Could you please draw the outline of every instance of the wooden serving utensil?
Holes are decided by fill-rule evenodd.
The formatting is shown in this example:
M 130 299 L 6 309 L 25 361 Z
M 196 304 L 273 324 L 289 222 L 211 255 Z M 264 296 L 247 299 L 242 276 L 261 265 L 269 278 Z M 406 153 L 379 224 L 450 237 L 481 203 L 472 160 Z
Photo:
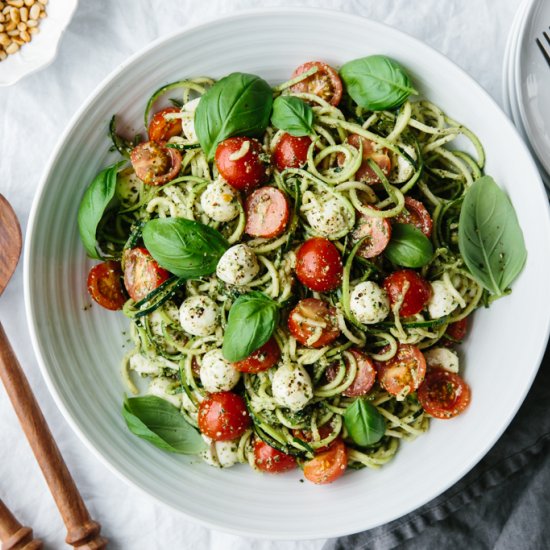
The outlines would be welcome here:
M 0 376 L 17 415 L 67 528 L 66 543 L 82 550 L 97 550 L 106 548 L 107 540 L 100 535 L 101 525 L 97 522 L 92 520 L 58 448 L 25 375 L 0 324 Z M 17 266 L 22 247 L 21 231 L 16 215 L 8 201 L 0 193 L 0 296 L 3 292 Z M 5 529 L 13 525 L 12 515 L 0 514 L 0 521 Z
M 2 541 L 2 550 L 41 550 L 43 546 L 42 541 L 33 538 L 33 532 L 31 528 L 27 527 L 23 527 L 6 506 L 0 498 L 0 541 Z

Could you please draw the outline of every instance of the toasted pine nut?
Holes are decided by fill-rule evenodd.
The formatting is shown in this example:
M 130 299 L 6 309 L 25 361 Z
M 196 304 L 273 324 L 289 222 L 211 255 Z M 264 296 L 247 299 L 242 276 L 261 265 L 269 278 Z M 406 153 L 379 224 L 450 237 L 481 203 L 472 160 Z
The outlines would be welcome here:
M 38 27 L 35 27 L 28 29 L 28 32 L 32 35 L 37 34 L 41 31 L 40 30 Z
M 11 41 L 7 34 L 5 33 L 0 33 L 0 45 L 4 46 L 2 47 L 7 47 L 11 42 Z
M 24 2 L 27 7 L 31 7 L 34 3 L 34 0 L 24 0 Z
M 49 0 L 38 0 L 39 3 L 43 5 L 47 5 L 48 1 Z
M 4 14 L 0 12 L 0 22 L 4 22 L 6 18 Z
M 19 45 L 17 43 L 13 42 L 6 48 L 6 52 L 11 55 L 12 54 L 16 53 L 19 49 Z
M 29 13 L 30 19 L 34 19 L 34 20 L 38 19 L 40 12 L 40 5 L 38 4 L 34 4 L 30 9 Z
M 26 30 L 21 32 L 21 39 L 25 42 L 30 42 L 31 38 L 31 37 L 28 31 Z
M 19 11 L 21 21 L 26 22 L 28 19 L 28 8 L 26 7 L 22 7 Z
M 18 9 L 13 7 L 10 10 L 10 16 L 11 20 L 15 22 L 16 24 L 20 22 L 20 14 Z
M 24 3 L 23 0 L 7 0 L 7 3 L 11 6 L 18 8 L 22 7 Z
M 4 25 L 0 23 L 0 32 L 4 32 Z
M 19 29 L 15 29 L 7 32 L 8 36 L 12 37 L 19 36 L 20 33 Z
M 5 31 L 12 31 L 16 28 L 16 24 L 12 21 L 10 21 L 5 27 Z
M 0 61 L 2 61 L 6 59 L 7 55 L 7 54 L 4 50 L 0 50 Z
M 24 45 L 25 43 L 23 39 L 19 37 L 15 37 L 13 40 L 14 42 L 20 46 Z
M 5 15 L 9 15 L 9 12 L 11 8 L 9 5 L 7 5 L 2 8 L 2 13 Z
M 19 22 L 17 26 L 18 30 L 23 31 L 27 29 L 27 27 L 26 23 L 22 22 Z
M 38 23 L 38 21 L 34 19 L 29 19 L 26 24 L 27 24 L 27 27 L 37 27 Z
M 42 19 L 46 17 L 46 15 L 45 11 L 41 11 L 40 16 L 39 14 L 39 19 Z

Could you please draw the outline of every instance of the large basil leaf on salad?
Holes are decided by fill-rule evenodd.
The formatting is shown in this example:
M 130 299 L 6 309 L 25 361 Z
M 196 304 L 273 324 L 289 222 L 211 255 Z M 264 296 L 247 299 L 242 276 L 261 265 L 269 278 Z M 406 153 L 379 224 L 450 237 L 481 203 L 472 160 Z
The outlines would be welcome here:
M 194 118 L 195 130 L 200 144 L 209 161 L 213 159 L 217 145 L 223 140 L 233 136 L 241 136 L 245 135 L 251 137 L 259 136 L 264 133 L 268 125 L 273 101 L 273 92 L 268 83 L 257 75 L 236 72 L 224 77 L 214 84 L 202 97 L 197 107 Z
M 479 284 L 498 297 L 502 296 L 523 269 L 527 255 L 523 234 L 514 209 L 509 198 L 490 176 L 483 176 L 474 182 L 465 195 L 460 215 L 458 237 L 460 252 L 469 270 Z
M 428 263 L 432 257 L 433 253 L 433 247 L 431 242 L 422 231 L 410 224 L 395 223 L 392 227 L 392 234 L 391 239 L 384 252 L 385 256 L 393 263 L 400 266 L 412 268 L 418 268 L 422 267 Z
M 378 410 L 371 404 L 361 399 L 356 399 L 346 410 L 344 414 L 344 423 L 349 435 L 358 446 L 365 447 L 377 443 L 384 435 L 386 427 L 386 423 L 384 418 Z
M 313 135 L 313 108 L 309 105 L 299 98 L 290 96 L 278 96 L 273 103 L 273 111 L 271 117 L 271 122 L 273 126 L 293 136 L 299 137 Z

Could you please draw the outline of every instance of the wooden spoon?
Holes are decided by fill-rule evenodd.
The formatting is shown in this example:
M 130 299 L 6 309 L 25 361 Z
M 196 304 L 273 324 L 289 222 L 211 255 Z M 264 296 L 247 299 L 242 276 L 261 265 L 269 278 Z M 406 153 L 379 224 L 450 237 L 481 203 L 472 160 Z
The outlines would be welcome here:
M 38 463 L 42 471 L 67 528 L 66 542 L 76 548 L 84 550 L 97 550 L 106 548 L 107 540 L 100 535 L 101 525 L 92 520 L 73 479 L 64 461 L 22 369 L 0 323 L 0 378 L 3 383 Z M 22 246 L 21 230 L 16 215 L 8 202 L 0 193 L 0 296 L 6 287 L 18 263 Z
M 41 550 L 43 546 L 42 542 L 37 539 L 33 539 L 33 532 L 31 528 L 22 526 L 0 499 L 0 541 L 2 541 L 2 550 Z

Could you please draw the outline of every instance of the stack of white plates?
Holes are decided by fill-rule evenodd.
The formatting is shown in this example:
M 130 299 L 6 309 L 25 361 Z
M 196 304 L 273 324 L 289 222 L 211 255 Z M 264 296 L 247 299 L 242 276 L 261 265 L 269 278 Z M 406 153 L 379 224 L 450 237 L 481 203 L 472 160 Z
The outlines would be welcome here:
M 524 0 L 518 9 L 509 34 L 505 53 L 503 69 L 503 95 L 505 108 L 521 134 L 529 145 L 537 163 L 546 186 L 550 191 L 550 2 L 546 0 Z M 543 56 L 542 47 L 548 53 L 548 60 Z

